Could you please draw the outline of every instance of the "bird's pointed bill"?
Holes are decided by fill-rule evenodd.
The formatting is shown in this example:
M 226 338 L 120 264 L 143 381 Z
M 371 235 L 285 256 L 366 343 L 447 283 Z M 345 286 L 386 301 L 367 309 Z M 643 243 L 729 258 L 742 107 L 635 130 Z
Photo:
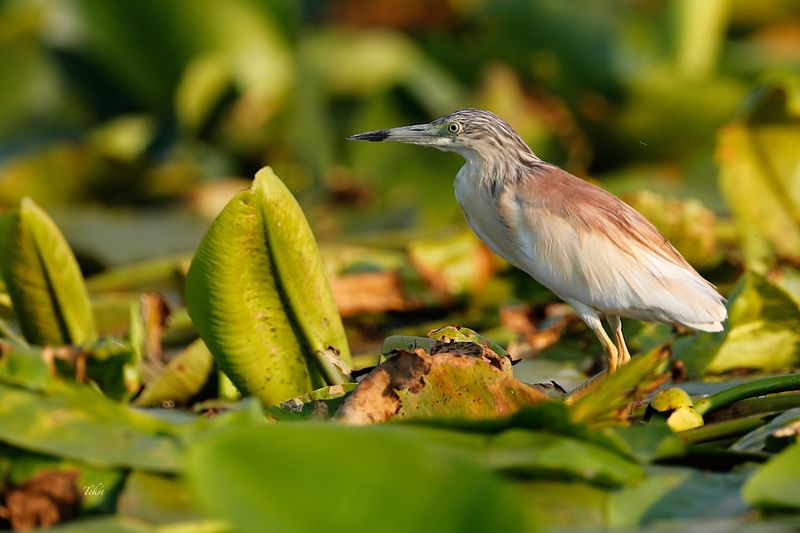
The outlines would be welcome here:
M 386 141 L 425 145 L 436 144 L 440 136 L 438 129 L 429 124 L 416 125 L 372 131 L 358 134 L 348 137 L 349 140 L 359 140 L 377 142 Z

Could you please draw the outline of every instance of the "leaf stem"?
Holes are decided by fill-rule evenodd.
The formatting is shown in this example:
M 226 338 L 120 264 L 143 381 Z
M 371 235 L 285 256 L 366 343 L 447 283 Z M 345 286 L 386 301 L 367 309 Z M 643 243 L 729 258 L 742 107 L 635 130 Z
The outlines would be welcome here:
M 753 415 L 758 414 L 775 413 L 798 407 L 800 407 L 800 392 L 792 392 L 778 393 L 759 398 L 750 398 L 736 402 L 714 412 L 706 418 L 706 422 L 712 422 Z
M 695 408 L 698 413 L 704 415 L 720 408 L 741 400 L 769 394 L 796 390 L 800 391 L 800 373 L 772 377 L 741 384 L 711 395 L 695 402 Z
M 772 417 L 769 415 L 754 415 L 748 417 L 733 419 L 706 425 L 681 432 L 679 434 L 683 441 L 689 444 L 695 444 L 703 442 L 707 442 L 738 435 L 743 434 L 764 424 Z

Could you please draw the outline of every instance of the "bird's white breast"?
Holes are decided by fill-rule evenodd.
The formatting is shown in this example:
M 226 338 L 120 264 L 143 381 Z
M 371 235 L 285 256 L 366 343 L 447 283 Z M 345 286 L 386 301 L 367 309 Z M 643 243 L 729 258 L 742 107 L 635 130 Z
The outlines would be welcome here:
M 515 204 L 513 195 L 499 189 L 493 196 L 489 186 L 480 185 L 475 165 L 466 164 L 457 174 L 455 182 L 455 191 L 457 200 L 470 227 L 491 250 L 517 268 L 527 273 L 562 297 L 569 297 L 567 284 L 558 282 L 572 277 L 564 275 L 563 269 L 572 267 L 566 253 L 558 253 L 558 260 L 554 263 L 549 250 L 559 251 L 560 243 L 565 241 L 559 230 L 564 229 L 558 224 L 551 224 L 546 222 L 529 224 L 536 221 L 523 221 L 520 207 Z
M 468 164 L 462 167 L 458 173 L 454 182 L 456 198 L 470 227 L 478 237 L 492 249 L 496 254 L 510 262 L 515 266 L 520 267 L 514 260 L 511 249 L 501 246 L 507 235 L 507 231 L 502 221 L 498 216 L 496 205 L 491 193 L 488 188 L 478 185 L 479 179 L 472 165 Z

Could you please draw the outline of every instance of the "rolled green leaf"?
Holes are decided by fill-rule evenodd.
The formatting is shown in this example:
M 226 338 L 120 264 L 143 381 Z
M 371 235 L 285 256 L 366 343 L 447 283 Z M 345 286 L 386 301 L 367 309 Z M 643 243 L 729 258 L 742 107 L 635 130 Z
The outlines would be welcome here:
M 134 403 L 148 407 L 170 401 L 178 403 L 185 403 L 200 392 L 204 385 L 208 380 L 213 368 L 213 359 L 207 348 L 201 339 L 197 339 L 183 351 L 172 359 L 158 376 L 146 386 Z
M 61 232 L 45 212 L 28 198 L 24 198 L 18 207 L 5 214 L 0 221 L 0 270 L 4 279 L 23 333 L 28 342 L 39 345 L 56 345 L 79 344 L 97 337 L 90 301 L 82 274 L 73 253 Z
M 186 280 L 187 307 L 192 321 L 221 368 L 241 391 L 254 395 L 269 405 L 310 391 L 322 385 L 343 383 L 350 364 L 350 354 L 340 317 L 323 268 L 322 260 L 310 228 L 296 200 L 268 166 L 258 172 L 251 188 L 235 195 L 209 229 L 193 258 Z

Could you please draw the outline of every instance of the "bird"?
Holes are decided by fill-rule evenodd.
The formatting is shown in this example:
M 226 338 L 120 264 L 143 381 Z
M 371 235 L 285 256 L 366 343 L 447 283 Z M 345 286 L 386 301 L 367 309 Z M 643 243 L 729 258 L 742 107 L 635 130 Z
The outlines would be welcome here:
M 350 140 L 394 142 L 432 147 L 461 155 L 466 160 L 454 180 L 455 196 L 470 228 L 494 253 L 539 282 L 574 309 L 577 315 L 596 336 L 602 346 L 609 374 L 631 359 L 622 331 L 622 318 L 665 323 L 708 332 L 722 331 L 727 315 L 725 300 L 713 285 L 702 277 L 646 218 L 616 196 L 538 157 L 505 120 L 486 110 L 470 108 L 456 111 L 427 123 L 366 132 L 349 136 Z M 608 323 L 613 341 L 603 327 L 603 318 Z

